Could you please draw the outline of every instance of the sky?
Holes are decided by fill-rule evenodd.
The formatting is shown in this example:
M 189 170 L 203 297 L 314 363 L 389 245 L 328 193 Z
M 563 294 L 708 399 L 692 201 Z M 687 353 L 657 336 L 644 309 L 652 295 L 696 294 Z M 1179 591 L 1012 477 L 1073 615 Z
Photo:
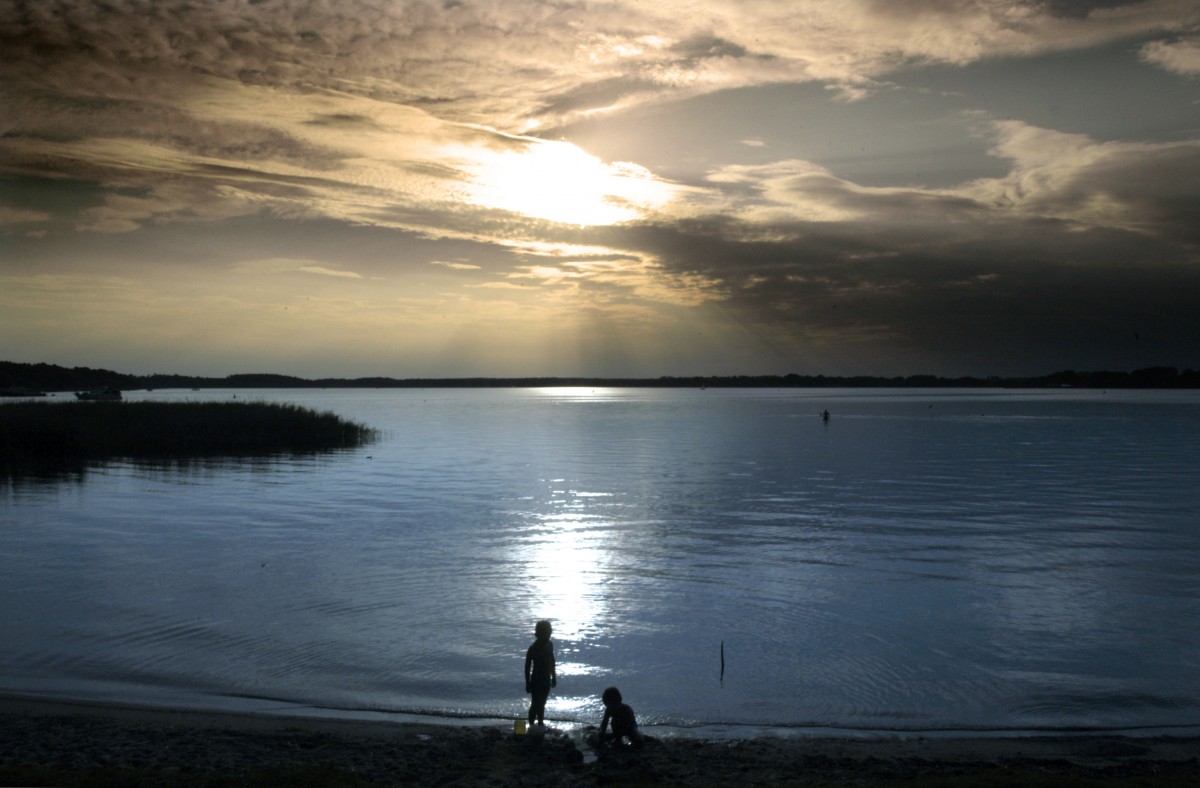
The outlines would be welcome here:
M 1193 0 L 597 0 L 0 0 L 0 359 L 149 373 L 224 376 L 255 371 L 317 377 L 808 375 L 1039 375 L 1069 369 L 1200 368 L 1200 5 Z

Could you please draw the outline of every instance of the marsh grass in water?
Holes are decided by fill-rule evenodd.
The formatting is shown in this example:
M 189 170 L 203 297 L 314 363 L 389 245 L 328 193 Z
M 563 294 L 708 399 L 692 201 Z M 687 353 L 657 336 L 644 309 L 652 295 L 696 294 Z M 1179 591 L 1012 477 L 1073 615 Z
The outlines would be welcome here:
M 0 405 L 0 472 L 15 473 L 47 467 L 118 458 L 157 460 L 179 460 L 224 456 L 263 456 L 285 453 L 304 453 L 358 447 L 375 439 L 376 431 L 328 412 L 322 413 L 294 405 L 275 403 L 218 402 L 86 402 L 68 403 L 22 402 Z

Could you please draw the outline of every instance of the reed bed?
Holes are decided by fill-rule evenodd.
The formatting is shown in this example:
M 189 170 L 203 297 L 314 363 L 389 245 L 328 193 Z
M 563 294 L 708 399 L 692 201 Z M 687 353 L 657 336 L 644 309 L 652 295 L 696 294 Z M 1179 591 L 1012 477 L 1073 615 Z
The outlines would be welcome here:
M 376 431 L 333 414 L 287 404 L 244 402 L 75 402 L 69 403 L 19 402 L 0 404 L 0 468 L 11 469 L 57 462 L 72 463 L 120 458 L 170 460 L 223 456 L 262 456 L 287 453 L 306 453 L 357 447 L 376 439 Z

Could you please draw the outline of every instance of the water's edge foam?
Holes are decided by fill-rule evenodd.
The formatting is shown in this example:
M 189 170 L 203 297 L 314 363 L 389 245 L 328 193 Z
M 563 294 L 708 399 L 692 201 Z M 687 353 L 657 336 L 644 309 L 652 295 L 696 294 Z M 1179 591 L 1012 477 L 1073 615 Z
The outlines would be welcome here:
M 710 740 L 738 740 L 762 737 L 794 738 L 903 739 L 948 739 L 1115 736 L 1134 738 L 1200 736 L 1200 723 L 1130 726 L 1052 726 L 1016 728 L 988 727 L 884 728 L 809 722 L 771 724 L 707 721 L 687 724 L 663 723 L 641 726 L 648 735 L 666 738 L 690 738 Z M 112 708 L 202 715 L 207 714 L 306 720 L 326 720 L 462 727 L 511 727 L 514 718 L 481 713 L 411 709 L 345 708 L 299 703 L 276 698 L 224 694 L 219 702 L 210 705 L 197 702 L 174 702 L 128 701 L 56 693 L 30 694 L 0 689 L 0 701 L 61 703 L 96 708 Z M 577 736 L 598 723 L 549 718 L 549 728 Z

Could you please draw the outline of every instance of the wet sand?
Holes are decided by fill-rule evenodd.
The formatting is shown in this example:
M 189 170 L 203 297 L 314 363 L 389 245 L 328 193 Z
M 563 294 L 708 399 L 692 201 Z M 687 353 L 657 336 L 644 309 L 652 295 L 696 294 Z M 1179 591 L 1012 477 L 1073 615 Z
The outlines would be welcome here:
M 608 752 L 598 757 L 579 737 L 551 729 L 544 738 L 514 736 L 510 726 L 464 726 L 196 712 L 0 697 L 0 785 L 333 785 L 564 786 L 619 785 L 667 786 L 850 785 L 1200 785 L 1200 737 L 1048 736 L 963 738 L 883 737 L 843 738 L 762 736 L 748 739 L 705 740 L 686 737 L 653 737 L 641 751 Z

